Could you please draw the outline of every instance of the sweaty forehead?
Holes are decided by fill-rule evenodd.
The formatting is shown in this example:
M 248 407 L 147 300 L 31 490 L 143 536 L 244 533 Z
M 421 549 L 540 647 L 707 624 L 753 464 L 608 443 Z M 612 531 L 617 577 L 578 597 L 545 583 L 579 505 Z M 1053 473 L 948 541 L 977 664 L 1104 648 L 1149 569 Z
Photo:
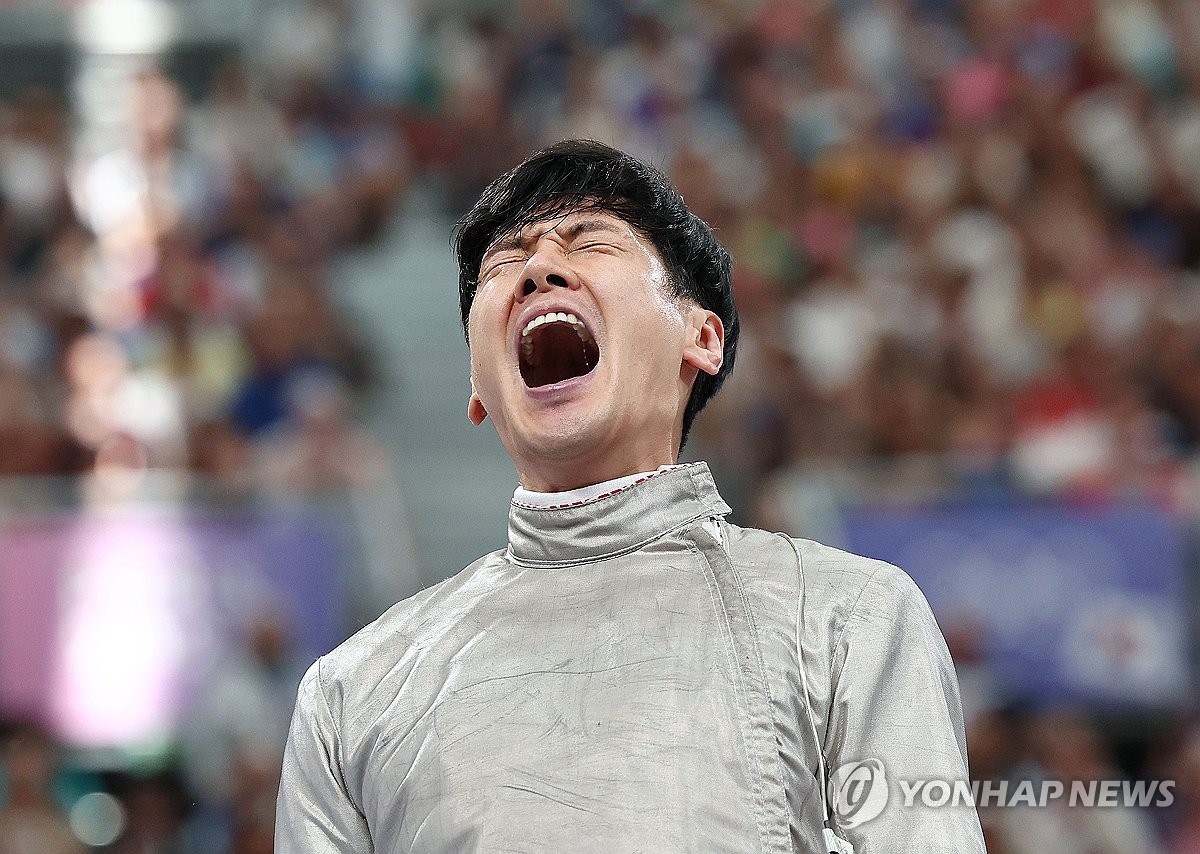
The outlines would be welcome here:
M 484 253 L 483 258 L 498 252 L 522 249 L 535 242 L 549 231 L 555 231 L 563 240 L 571 241 L 586 234 L 605 233 L 638 239 L 637 231 L 627 222 L 614 214 L 598 209 L 583 208 L 552 216 L 543 217 L 501 233 L 490 243 Z

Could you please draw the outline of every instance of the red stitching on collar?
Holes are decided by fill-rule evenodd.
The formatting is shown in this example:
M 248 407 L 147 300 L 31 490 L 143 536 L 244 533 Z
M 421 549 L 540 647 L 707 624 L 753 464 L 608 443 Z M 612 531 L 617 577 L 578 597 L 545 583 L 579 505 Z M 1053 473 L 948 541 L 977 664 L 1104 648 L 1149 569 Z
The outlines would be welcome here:
M 562 504 L 546 505 L 534 505 L 522 503 L 514 499 L 510 502 L 515 506 L 531 510 L 552 510 L 565 509 L 591 503 L 617 494 L 646 481 L 657 475 L 680 469 L 695 463 L 682 463 L 662 471 L 654 471 L 640 478 L 617 489 L 584 499 Z

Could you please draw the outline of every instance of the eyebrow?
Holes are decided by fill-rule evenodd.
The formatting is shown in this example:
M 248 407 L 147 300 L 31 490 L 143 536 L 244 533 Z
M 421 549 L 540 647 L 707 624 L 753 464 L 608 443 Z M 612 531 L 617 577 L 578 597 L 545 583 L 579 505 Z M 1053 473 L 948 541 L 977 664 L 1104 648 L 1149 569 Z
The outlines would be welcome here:
M 570 242 L 585 234 L 593 232 L 607 232 L 620 235 L 624 233 L 612 222 L 602 219 L 580 219 L 565 227 L 559 226 L 544 230 L 536 235 L 537 239 L 549 231 L 558 231 L 561 237 Z M 500 252 L 511 251 L 524 248 L 535 236 L 522 231 L 498 238 L 483 254 L 482 260 L 486 262 L 490 257 Z

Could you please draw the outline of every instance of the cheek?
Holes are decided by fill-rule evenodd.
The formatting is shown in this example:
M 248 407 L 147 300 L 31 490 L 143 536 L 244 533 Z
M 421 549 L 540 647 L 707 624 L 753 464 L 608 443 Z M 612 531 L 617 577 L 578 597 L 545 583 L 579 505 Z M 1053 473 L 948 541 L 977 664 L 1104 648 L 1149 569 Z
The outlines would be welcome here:
M 487 345 L 491 338 L 486 320 L 486 304 L 482 304 L 477 300 L 472 306 L 471 312 L 468 316 L 468 339 L 472 352 Z
M 482 346 L 471 346 L 470 375 L 474 389 L 486 405 L 496 405 L 496 397 L 503 384 L 501 380 L 501 375 L 504 369 L 502 359 L 490 347 L 490 343 Z
M 645 385 L 661 385 L 677 379 L 679 364 L 682 359 L 682 348 L 681 344 L 682 324 L 677 313 L 672 316 L 669 312 L 659 313 L 653 309 L 649 309 L 637 319 L 636 327 L 637 331 L 623 351 L 628 363 L 625 368 Z
M 493 379 L 498 361 L 492 348 L 495 346 L 494 335 L 481 323 L 473 310 L 469 324 L 469 369 L 471 381 L 474 389 L 486 403 L 489 391 L 494 384 Z
M 477 330 L 491 338 L 498 330 L 502 337 L 512 306 L 512 287 L 498 283 L 494 278 L 481 286 L 477 291 L 468 316 L 468 327 L 473 339 Z
M 472 368 L 473 372 L 483 367 L 494 367 L 493 363 L 501 356 L 506 347 L 506 314 L 492 301 L 477 299 L 468 317 L 468 333 Z

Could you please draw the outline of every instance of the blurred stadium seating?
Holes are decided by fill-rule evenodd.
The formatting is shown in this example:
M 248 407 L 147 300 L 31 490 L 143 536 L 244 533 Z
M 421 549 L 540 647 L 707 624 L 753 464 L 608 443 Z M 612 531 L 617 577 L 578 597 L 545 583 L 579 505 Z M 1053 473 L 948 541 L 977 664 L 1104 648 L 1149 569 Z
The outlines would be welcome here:
M 272 3 L 8 0 L 0 3 L 0 710 L 0 852 L 268 852 L 281 741 L 302 667 L 395 600 L 502 543 L 504 495 L 514 481 L 493 440 L 466 433 L 464 362 L 447 244 L 451 225 L 486 182 L 540 145 L 568 136 L 596 137 L 661 165 L 733 252 L 744 333 L 737 372 L 696 426 L 687 455 L 709 461 L 739 521 L 846 545 L 902 564 L 930 595 L 961 672 L 974 777 L 994 779 L 1176 778 L 1177 800 L 1168 810 L 984 812 L 991 852 L 1200 852 L 1200 729 L 1193 697 L 1200 462 L 1200 5 L 1189 0 L 461 0 L 435 3 L 329 0 Z

